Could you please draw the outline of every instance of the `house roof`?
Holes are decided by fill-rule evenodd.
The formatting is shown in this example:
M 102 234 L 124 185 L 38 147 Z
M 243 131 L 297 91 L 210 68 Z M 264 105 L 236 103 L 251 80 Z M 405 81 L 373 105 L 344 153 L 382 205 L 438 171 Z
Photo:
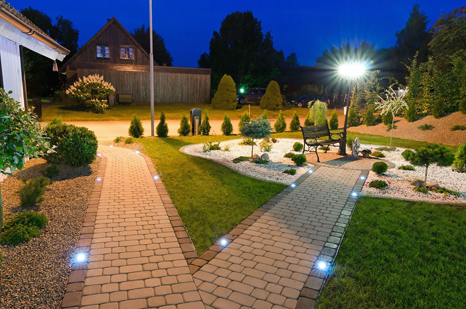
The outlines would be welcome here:
M 320 68 L 308 66 L 300 66 L 300 67 L 286 71 L 281 74 L 273 79 L 280 84 L 324 84 L 327 78 L 333 73 L 331 70 L 327 69 Z
M 4 0 L 0 0 L 0 19 L 3 20 L 11 26 L 15 28 L 24 34 L 35 39 L 44 44 L 49 48 L 54 50 L 58 53 L 56 59 L 62 60 L 70 51 L 64 47 L 59 44 L 17 10 Z M 1 33 L 6 35 L 6 29 Z M 31 48 L 37 52 L 39 51 L 33 48 Z M 30 48 L 31 47 L 26 45 L 26 47 Z M 10 35 L 12 35 L 10 30 Z M 48 57 L 50 58 L 50 54 Z
M 137 41 L 121 24 L 115 17 L 110 18 L 112 19 L 108 19 L 107 23 L 84 45 L 62 66 L 61 67 L 59 71 L 61 72 L 65 70 L 67 65 L 71 63 L 80 54 L 83 50 L 94 42 L 110 25 L 114 24 L 118 26 L 132 41 L 142 52 L 149 60 L 149 55 L 145 50 Z M 155 62 L 154 60 L 154 65 L 159 65 Z

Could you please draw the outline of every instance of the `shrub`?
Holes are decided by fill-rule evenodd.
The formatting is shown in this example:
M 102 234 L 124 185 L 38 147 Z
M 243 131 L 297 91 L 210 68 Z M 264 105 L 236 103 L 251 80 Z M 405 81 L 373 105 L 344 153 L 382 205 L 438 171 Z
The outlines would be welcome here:
M 435 118 L 440 118 L 444 116 L 445 114 L 445 105 L 446 105 L 443 99 L 439 98 L 437 99 L 435 99 L 434 104 L 432 110 L 432 116 Z
M 261 159 L 260 157 L 257 157 L 253 159 L 252 162 L 252 163 L 261 164 L 266 164 L 270 163 L 266 160 Z
M 224 135 L 228 136 L 232 133 L 233 129 L 232 123 L 231 122 L 230 117 L 225 114 L 223 122 L 221 126 L 221 131 L 222 131 Z
M 132 144 L 134 143 L 134 139 L 131 137 L 127 137 L 129 138 L 125 138 L 124 143 L 127 144 Z
M 248 113 L 246 111 L 241 117 L 238 125 L 240 131 L 241 129 L 242 128 L 244 124 L 248 123 L 252 120 L 251 119 Z
M 267 109 L 264 109 L 261 115 L 261 118 L 264 119 L 268 119 L 268 113 Z
M 407 161 L 411 160 L 410 159 L 414 154 L 414 152 L 412 150 L 408 149 L 402 152 L 402 157 Z
M 278 118 L 275 123 L 274 126 L 275 131 L 278 133 L 284 132 L 286 129 L 286 122 L 284 118 L 283 113 L 284 112 L 280 111 Z
M 314 102 L 314 103 L 310 109 L 311 117 L 313 116 L 315 125 L 320 125 L 327 124 L 327 117 L 328 111 L 327 104 L 318 100 Z
M 49 221 L 45 214 L 41 214 L 36 212 L 26 211 L 24 211 L 7 221 L 5 225 L 5 229 L 8 229 L 18 225 L 29 226 L 34 226 L 40 228 L 38 229 L 45 227 Z
M 408 107 L 407 111 L 405 115 L 405 119 L 409 122 L 412 122 L 417 120 L 418 119 L 418 115 L 416 106 L 415 102 L 411 102 L 408 106 Z
M 26 242 L 32 239 L 32 238 L 39 237 L 41 233 L 39 227 L 31 226 L 17 225 L 13 227 L 8 229 L 7 229 L 2 233 L 0 235 L 0 242 L 4 244 L 12 245 L 16 245 L 20 243 Z
M 425 124 L 420 126 L 417 128 L 423 131 L 429 130 L 433 130 L 435 127 L 433 125 Z
M 189 123 L 188 119 L 183 113 L 183 115 L 180 122 L 180 127 L 178 130 L 179 135 L 181 136 L 185 136 L 189 135 L 191 131 L 191 127 Z
M 232 162 L 236 164 L 241 162 L 248 161 L 249 161 L 250 157 L 242 156 L 239 157 L 232 160 Z
M 460 130 L 462 131 L 466 130 L 466 126 L 462 125 L 455 125 L 451 127 L 450 130 L 452 131 L 456 131 Z
M 281 96 L 280 89 L 280 88 L 277 82 L 272 80 L 268 85 L 266 91 L 265 95 L 261 98 L 260 103 L 260 105 L 261 109 L 274 110 L 281 110 L 282 108 L 282 102 L 283 100 Z
M 237 105 L 238 101 L 236 93 L 236 89 L 234 81 L 231 76 L 225 74 L 220 81 L 217 92 L 216 92 L 212 101 L 212 106 L 214 109 L 227 110 L 235 110 Z
M 459 105 L 459 111 L 464 114 L 466 114 L 466 96 L 464 96 L 463 99 L 460 100 Z
M 355 138 L 350 137 L 349 136 L 346 140 L 347 147 L 351 149 L 352 147 L 352 143 L 354 142 Z
M 168 126 L 166 122 L 166 118 L 164 112 L 161 113 L 160 121 L 157 126 L 156 129 L 156 133 L 158 137 L 162 137 L 163 138 L 168 136 L 168 132 L 169 132 Z
M 380 158 L 386 157 L 385 156 L 382 152 L 378 151 L 374 151 L 373 153 L 372 151 L 372 156 Z
M 86 77 L 80 78 L 71 86 L 66 90 L 66 94 L 78 100 L 79 103 L 83 103 L 90 107 L 94 112 L 98 113 L 102 112 L 109 106 L 105 103 L 108 97 L 115 92 L 115 88 L 108 82 L 104 81 L 103 76 L 97 75 L 90 75 Z
M 221 142 L 219 142 L 215 144 L 212 142 L 205 142 L 203 146 L 203 151 L 205 152 L 213 150 L 221 150 L 220 143 Z
M 209 120 L 208 114 L 206 110 L 204 119 L 203 119 L 201 124 L 199 127 L 199 131 L 201 135 L 208 135 L 210 134 L 211 126 Z
M 428 188 L 423 186 L 419 187 L 420 186 L 415 186 L 413 190 L 416 192 L 425 193 L 423 194 L 428 194 Z
M 360 124 L 360 120 L 359 109 L 357 106 L 352 106 L 351 108 L 350 106 L 348 113 L 348 127 L 357 126 L 361 125 Z
M 301 151 L 303 148 L 304 147 L 302 143 L 296 142 L 293 145 L 293 150 L 297 152 Z
M 55 118 L 49 123 L 52 124 L 62 124 L 63 122 L 62 123 L 62 118 Z
M 43 202 L 43 195 L 45 191 L 46 186 L 51 182 L 47 177 L 37 177 L 39 178 L 31 179 L 28 181 L 24 181 L 25 185 L 21 188 L 19 192 L 22 207 L 31 207 L 38 203 Z
M 410 165 L 402 165 L 397 168 L 400 170 L 406 170 L 413 171 L 415 170 L 414 166 Z
M 256 145 L 256 143 L 255 141 L 254 143 L 252 138 L 243 138 L 241 142 L 240 141 L 239 145 L 250 145 L 248 146 Z
M 295 154 L 291 152 L 287 153 L 283 156 L 286 158 L 292 158 Z
M 382 120 L 383 124 L 387 126 L 387 127 L 392 125 L 393 117 L 392 113 L 391 112 L 387 112 L 389 113 L 385 113 L 382 117 Z
M 428 168 L 431 164 L 435 163 L 439 166 L 450 166 L 453 162 L 455 158 L 450 148 L 442 145 L 436 144 L 429 144 L 425 147 L 420 147 L 415 149 L 416 151 L 415 153 L 409 156 L 409 162 L 416 166 L 425 166 L 425 173 L 424 184 L 428 183 L 427 182 Z
M 383 174 L 387 171 L 388 167 L 388 165 L 384 162 L 375 162 L 372 167 L 372 171 L 379 175 Z
M 329 123 L 329 128 L 332 130 L 337 130 L 339 126 L 338 115 L 336 109 L 334 109 L 331 115 L 331 117 Z
M 295 175 L 297 171 L 295 170 L 297 169 L 288 169 L 282 172 L 290 175 Z
M 48 165 L 42 172 L 43 175 L 48 178 L 51 179 L 55 177 L 59 174 L 59 170 L 56 164 L 52 163 Z
M 310 107 L 308 114 L 304 123 L 305 126 L 313 126 L 315 123 L 315 116 L 316 110 L 311 108 Z
M 128 132 L 130 136 L 137 138 L 141 137 L 143 135 L 144 129 L 142 125 L 141 120 L 136 116 L 138 115 L 134 114 L 132 119 L 130 123 L 130 126 Z
M 326 151 L 330 150 L 330 146 L 322 146 L 317 149 L 322 150 Z
M 370 105 L 366 110 L 365 114 L 364 121 L 363 121 L 366 126 L 372 126 L 376 125 L 376 119 L 374 113 L 375 107 L 372 105 Z
M 296 112 L 296 110 L 293 115 L 292 119 L 290 123 L 290 128 L 291 132 L 299 131 L 300 129 L 300 121 L 298 116 Z
M 114 140 L 114 144 L 115 143 L 123 142 L 125 139 L 126 138 L 122 136 L 118 136 L 120 137 L 116 137 Z
M 457 196 L 461 194 L 460 193 L 456 191 L 451 190 L 446 188 L 441 187 L 435 190 L 436 193 L 443 193 L 445 195 L 453 195 Z
M 384 189 L 388 187 L 388 186 L 387 182 L 380 180 L 374 180 L 369 183 L 369 187 L 379 189 Z
M 78 127 L 73 125 L 59 124 L 54 125 L 48 125 L 45 129 L 45 133 L 50 139 L 51 145 L 56 145 L 55 153 L 48 154 L 46 158 L 49 162 L 56 163 L 65 163 L 74 166 L 81 166 L 89 164 L 93 162 L 96 156 L 98 144 L 97 139 L 94 132 L 84 127 Z
M 291 158 L 294 163 L 298 166 L 300 166 L 306 163 L 307 159 L 305 155 L 301 154 L 297 154 L 299 155 L 295 155 Z
M 466 171 L 466 142 L 459 146 L 459 147 L 455 155 L 455 160 L 453 163 L 453 169 L 457 171 L 458 172 L 465 173 Z
M 260 146 L 260 150 L 264 152 L 269 152 L 271 151 L 273 147 L 273 143 L 265 139 L 258 145 Z

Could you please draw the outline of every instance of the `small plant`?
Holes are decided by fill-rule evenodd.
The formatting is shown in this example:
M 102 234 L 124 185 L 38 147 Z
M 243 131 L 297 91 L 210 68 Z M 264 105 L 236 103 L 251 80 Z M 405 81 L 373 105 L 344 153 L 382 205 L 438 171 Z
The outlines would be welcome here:
M 116 137 L 114 140 L 114 143 L 119 143 L 124 141 L 125 139 L 126 138 L 122 136 L 118 136 L 120 137 Z
M 221 126 L 221 131 L 222 131 L 224 135 L 229 136 L 233 131 L 233 127 L 231 122 L 230 117 L 225 114 L 223 122 Z
M 56 164 L 52 163 L 48 165 L 42 172 L 43 175 L 48 178 L 51 179 L 55 177 L 59 174 L 59 170 Z
M 221 150 L 220 143 L 221 142 L 216 143 L 216 144 L 212 142 L 205 142 L 203 146 L 203 151 L 206 152 L 214 150 Z
M 127 137 L 129 138 L 125 138 L 124 143 L 127 144 L 132 144 L 134 143 L 134 139 L 131 137 Z
M 339 126 L 338 116 L 337 113 L 336 109 L 334 109 L 331 115 L 331 117 L 329 123 L 329 128 L 332 130 L 337 130 Z
M 385 156 L 382 152 L 378 151 L 374 151 L 373 153 L 372 151 L 372 156 L 380 158 L 386 157 Z
M 56 124 L 61 124 L 63 123 L 62 118 L 54 118 L 50 123 L 51 125 Z
M 462 131 L 466 130 L 466 126 L 462 125 L 455 125 L 451 127 L 450 130 L 452 131 L 456 131 L 460 130 Z
M 188 136 L 191 132 L 191 127 L 189 123 L 188 119 L 183 113 L 183 115 L 180 121 L 180 127 L 178 130 L 179 135 L 182 136 Z
M 455 155 L 455 159 L 452 166 L 454 170 L 458 171 L 456 172 L 466 173 L 466 142 L 459 146 L 459 147 Z
M 224 151 L 228 152 L 229 150 L 230 152 L 230 146 L 231 148 L 230 144 L 226 144 L 224 148 Z
M 414 166 L 410 165 L 402 165 L 397 168 L 400 170 L 404 170 L 413 171 L 415 170 Z
M 379 175 L 383 174 L 387 171 L 388 167 L 388 165 L 384 162 L 375 162 L 372 167 L 372 171 Z
M 295 175 L 297 173 L 296 169 L 288 169 L 282 172 L 290 175 Z
M 35 226 L 39 228 L 39 229 L 45 227 L 49 221 L 45 214 L 41 214 L 36 212 L 26 211 L 23 212 L 10 219 L 5 225 L 5 229 L 8 229 L 13 227 L 17 225 L 31 226 Z
M 10 245 L 14 245 L 31 240 L 32 238 L 40 236 L 41 232 L 40 231 L 41 228 L 45 227 L 48 222 L 47 218 L 44 214 L 40 214 L 35 212 L 24 212 L 9 220 L 5 225 L 5 231 L 0 234 L 0 242 L 6 244 Z
M 238 126 L 239 130 L 241 130 L 241 128 L 242 128 L 244 124 L 248 123 L 252 120 L 251 119 L 248 113 L 246 112 L 241 116 Z
M 300 121 L 298 116 L 296 112 L 296 110 L 293 115 L 292 119 L 290 123 L 290 128 L 291 132 L 295 132 L 300 130 Z
M 460 193 L 456 191 L 455 191 L 445 188 L 439 187 L 441 188 L 436 189 L 435 192 L 438 193 L 443 193 L 445 195 L 453 195 L 457 196 L 461 194 Z
M 274 143 L 278 143 L 278 139 L 277 138 L 273 138 L 270 140 Z
M 380 189 L 384 189 L 388 187 L 388 185 L 386 181 L 378 180 L 374 180 L 369 183 L 369 187 L 372 188 Z
M 301 166 L 306 163 L 307 159 L 305 155 L 301 154 L 297 155 L 295 155 L 291 158 L 294 163 L 298 166 Z
M 50 180 L 46 177 L 40 177 L 32 179 L 27 181 L 23 180 L 25 184 L 20 190 L 19 194 L 20 194 L 21 205 L 24 207 L 31 207 L 38 203 L 42 202 L 45 191 L 46 186 L 50 184 Z
M 286 158 L 292 158 L 295 154 L 291 152 L 287 153 L 283 156 Z
M 274 128 L 277 133 L 281 133 L 285 131 L 286 129 L 286 122 L 284 118 L 283 113 L 284 112 L 280 111 L 278 118 L 275 123 L 274 126 Z
M 369 155 L 373 152 L 369 149 L 364 149 L 360 152 L 364 155 Z
M 260 145 L 260 150 L 266 152 L 270 152 L 272 150 L 273 144 L 272 142 L 267 141 L 267 139 L 264 139 L 261 143 L 260 141 L 259 147 Z
M 407 161 L 411 160 L 410 159 L 414 154 L 414 152 L 412 150 L 408 149 L 402 152 L 402 157 Z
M 427 187 L 423 186 L 415 186 L 413 190 L 416 192 L 425 193 L 423 194 L 428 194 L 429 191 Z
M 297 142 L 293 144 L 293 150 L 297 152 L 302 151 L 304 146 L 303 145 L 302 143 Z
M 239 145 L 249 145 L 247 146 L 257 145 L 256 142 L 253 142 L 252 138 L 243 138 L 241 142 L 240 141 Z
M 160 121 L 157 126 L 156 129 L 156 133 L 158 137 L 160 137 L 164 138 L 168 136 L 168 132 L 169 132 L 168 126 L 166 122 L 166 118 L 164 112 L 161 113 Z
M 261 159 L 260 157 L 257 157 L 253 159 L 252 162 L 258 164 L 267 164 L 270 163 L 266 160 Z
M 135 113 L 132 118 L 128 132 L 130 136 L 137 138 L 141 137 L 143 135 L 144 129 L 142 125 L 141 121 Z
M 232 160 L 232 162 L 236 164 L 242 162 L 251 160 L 250 159 L 250 157 L 243 156 L 239 156 L 241 157 L 238 157 Z
M 202 135 L 208 135 L 210 134 L 211 126 L 209 120 L 208 113 L 206 110 L 204 119 L 203 119 L 201 124 L 199 127 L 199 133 Z
M 423 131 L 429 130 L 433 130 L 435 127 L 433 125 L 425 124 L 420 126 L 417 128 Z
M 347 147 L 351 149 L 352 148 L 352 144 L 355 139 L 356 138 L 348 137 L 346 140 Z

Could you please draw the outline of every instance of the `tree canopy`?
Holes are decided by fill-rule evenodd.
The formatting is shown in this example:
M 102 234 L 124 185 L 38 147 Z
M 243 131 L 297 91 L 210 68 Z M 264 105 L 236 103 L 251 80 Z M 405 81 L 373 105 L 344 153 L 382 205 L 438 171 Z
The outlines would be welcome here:
M 172 56 L 170 54 L 165 45 L 164 40 L 160 35 L 153 30 L 153 45 L 154 61 L 160 65 L 166 64 L 168 66 L 172 66 L 173 60 Z M 137 28 L 131 33 L 138 43 L 144 48 L 147 53 L 150 53 L 150 28 L 143 25 L 139 28 Z

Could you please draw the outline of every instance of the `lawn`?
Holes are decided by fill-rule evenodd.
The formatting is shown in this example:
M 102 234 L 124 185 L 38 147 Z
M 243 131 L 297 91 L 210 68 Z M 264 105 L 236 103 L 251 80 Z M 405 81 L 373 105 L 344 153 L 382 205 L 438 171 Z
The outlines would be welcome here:
M 151 157 L 157 169 L 162 175 L 163 181 L 199 254 L 211 246 L 217 239 L 232 229 L 253 212 L 283 189 L 285 185 L 257 180 L 237 173 L 224 166 L 209 160 L 189 156 L 178 151 L 183 145 L 202 143 L 208 141 L 220 141 L 232 139 L 239 137 L 210 136 L 203 137 L 153 138 L 145 138 L 136 140 L 144 146 L 144 153 Z
M 112 106 L 102 114 L 96 114 L 88 111 L 84 106 L 62 105 L 52 105 L 43 109 L 42 121 L 52 121 L 55 117 L 60 117 L 65 121 L 107 121 L 130 120 L 133 114 L 137 114 L 141 120 L 151 120 L 150 105 L 118 105 Z M 233 119 L 239 119 L 241 115 L 248 111 L 248 106 L 241 106 L 237 109 L 232 111 L 218 110 L 214 110 L 211 105 L 185 105 L 181 106 L 167 105 L 154 106 L 155 119 L 159 119 L 162 110 L 165 114 L 167 119 L 181 119 L 183 114 L 189 116 L 191 108 L 197 108 L 202 109 L 203 113 L 207 110 L 210 119 L 223 119 L 225 113 Z M 282 111 L 286 117 L 291 117 L 295 111 L 300 116 L 305 117 L 308 112 L 308 108 L 292 108 Z M 251 114 L 253 118 L 259 117 L 263 111 L 259 106 L 251 106 Z M 278 117 L 278 111 L 268 111 L 268 118 L 274 118 Z
M 464 255 L 466 251 L 466 206 L 438 205 L 427 203 L 371 198 L 361 198 L 358 204 L 336 260 L 335 274 L 327 283 L 318 302 L 318 309 L 349 308 L 367 309 L 372 308 L 459 308 L 466 308 L 466 259 Z

